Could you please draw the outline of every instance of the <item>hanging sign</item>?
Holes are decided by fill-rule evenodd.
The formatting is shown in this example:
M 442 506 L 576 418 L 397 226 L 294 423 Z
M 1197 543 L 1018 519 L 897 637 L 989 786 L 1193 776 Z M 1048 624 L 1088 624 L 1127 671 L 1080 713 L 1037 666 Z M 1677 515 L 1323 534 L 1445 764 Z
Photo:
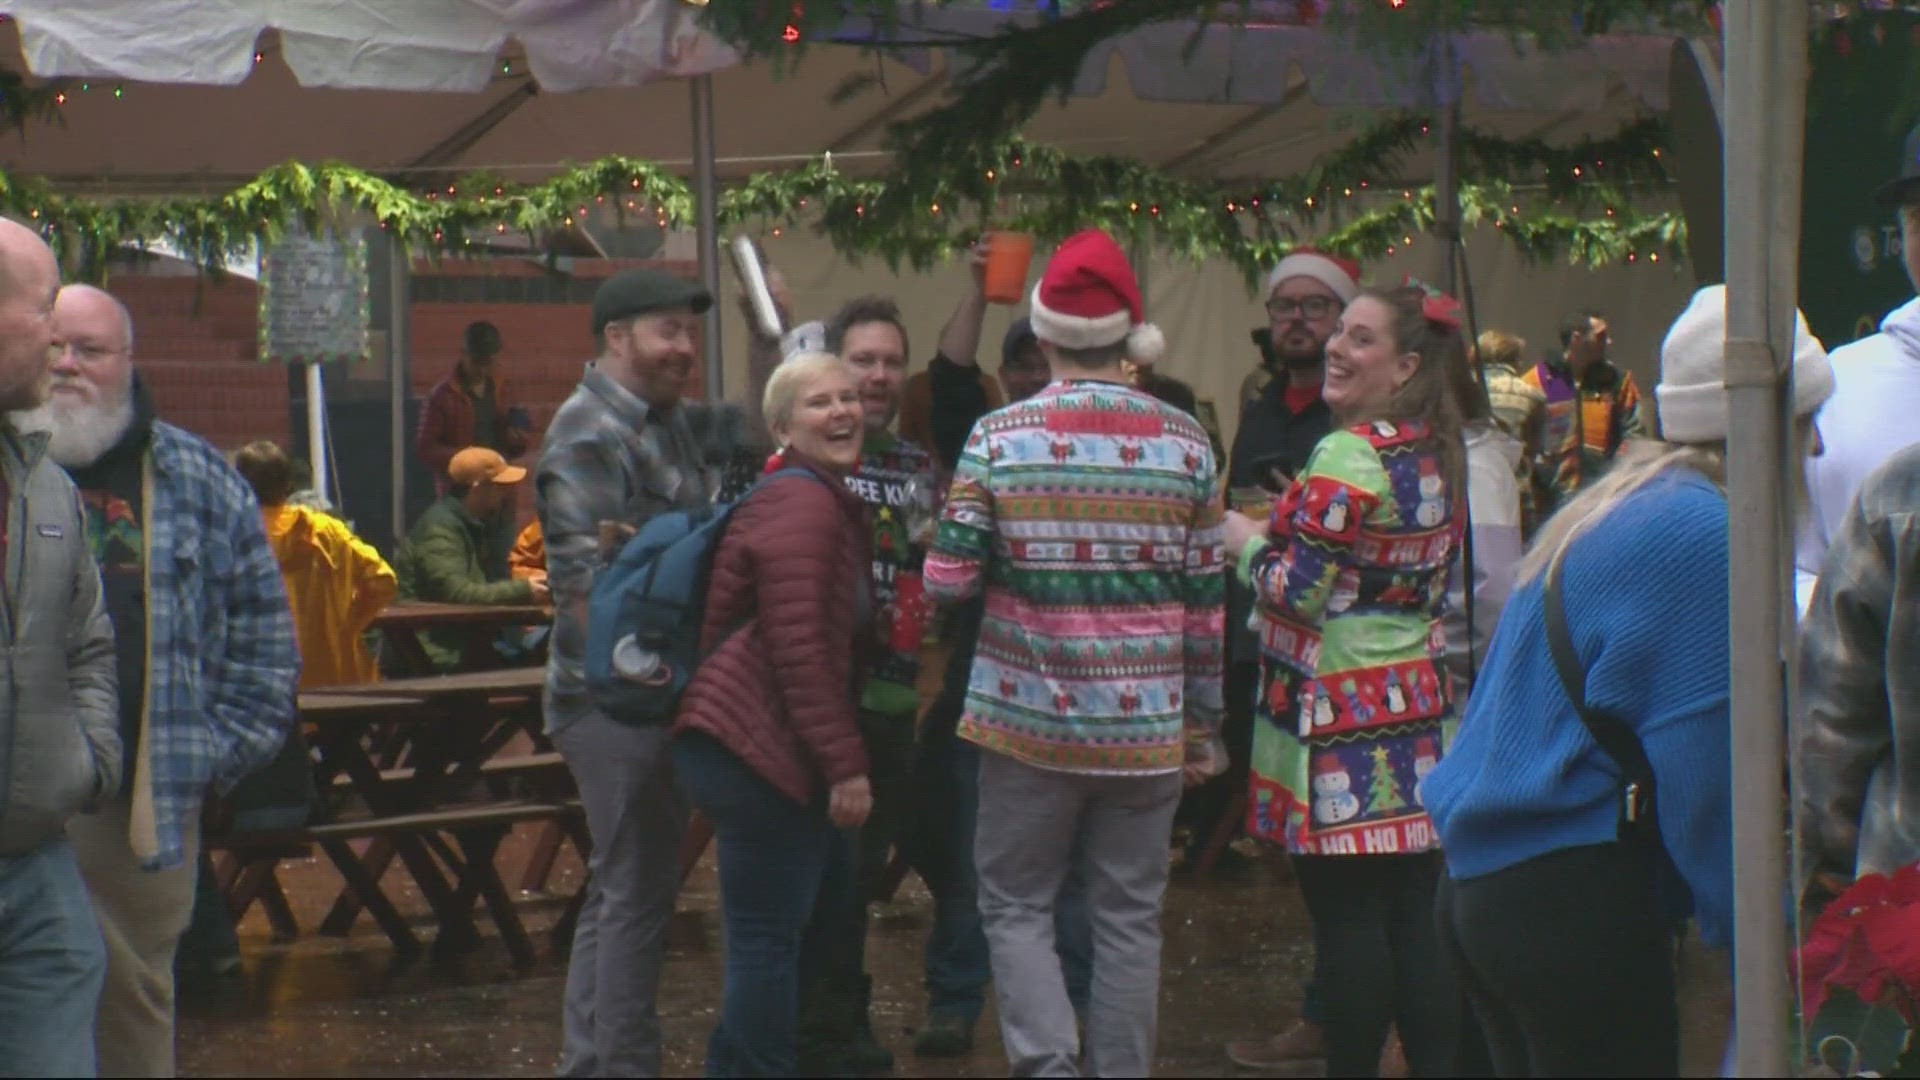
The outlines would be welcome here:
M 259 354 L 262 361 L 297 363 L 364 360 L 369 354 L 370 292 L 365 242 L 361 237 L 332 233 L 317 238 L 292 230 L 262 252 L 260 277 Z

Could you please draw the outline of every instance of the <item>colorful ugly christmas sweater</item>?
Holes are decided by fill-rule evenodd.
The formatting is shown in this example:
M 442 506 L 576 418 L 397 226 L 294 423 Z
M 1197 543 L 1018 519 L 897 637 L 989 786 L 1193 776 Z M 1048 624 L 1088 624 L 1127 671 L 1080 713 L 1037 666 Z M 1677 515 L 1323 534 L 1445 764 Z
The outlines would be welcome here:
M 1381 422 L 1333 432 L 1323 439 L 1289 493 L 1276 505 L 1269 538 L 1251 541 L 1241 557 L 1241 570 L 1256 594 L 1254 622 L 1260 639 L 1263 689 L 1256 708 L 1249 829 L 1299 854 L 1408 854 L 1438 846 L 1421 798 L 1421 781 L 1438 763 L 1454 727 L 1442 659 L 1445 641 L 1441 625 L 1448 571 L 1458 538 L 1449 492 L 1424 424 Z
M 1180 770 L 1188 741 L 1206 742 L 1217 732 L 1222 705 L 1223 559 L 1218 479 L 1208 434 L 1194 418 L 1138 389 L 1101 380 L 1066 380 L 980 419 L 965 445 L 926 570 L 926 589 L 942 602 L 958 601 L 985 588 L 986 607 L 959 732 L 964 739 L 1039 768 L 1080 774 L 1149 775 Z
M 883 431 L 866 436 L 858 469 L 846 478 L 847 487 L 866 503 L 872 535 L 872 577 L 878 641 L 885 644 L 864 683 L 861 707 L 884 716 L 911 719 L 917 715 L 919 700 L 917 688 L 921 648 L 931 609 L 921 581 L 925 542 L 915 543 L 910 533 L 916 517 L 931 517 L 937 483 L 930 454 L 914 444 Z

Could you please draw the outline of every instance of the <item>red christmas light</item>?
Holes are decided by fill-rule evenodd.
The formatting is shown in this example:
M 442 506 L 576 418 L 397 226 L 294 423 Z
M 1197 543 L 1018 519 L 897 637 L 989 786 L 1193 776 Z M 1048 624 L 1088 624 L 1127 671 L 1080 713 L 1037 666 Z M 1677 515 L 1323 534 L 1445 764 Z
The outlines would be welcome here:
M 800 39 L 801 33 L 798 27 L 790 23 L 784 27 L 782 34 L 783 41 L 789 44 L 797 43 Z

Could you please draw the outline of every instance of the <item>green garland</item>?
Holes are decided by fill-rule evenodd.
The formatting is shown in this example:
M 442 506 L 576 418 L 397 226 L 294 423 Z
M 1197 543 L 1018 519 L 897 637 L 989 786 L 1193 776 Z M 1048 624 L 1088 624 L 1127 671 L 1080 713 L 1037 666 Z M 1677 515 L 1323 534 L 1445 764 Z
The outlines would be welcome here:
M 1395 188 L 1401 160 L 1420 140 L 1428 121 L 1405 114 L 1385 119 L 1300 175 L 1256 188 L 1231 187 L 1178 177 L 1127 158 L 1075 156 L 1017 138 L 1003 140 L 970 167 L 945 170 L 923 186 L 848 176 L 824 158 L 798 167 L 756 175 L 722 193 L 717 213 L 722 229 L 776 230 L 811 224 L 849 258 L 878 257 L 895 267 L 925 268 L 948 257 L 988 227 L 1018 229 L 1049 243 L 1091 226 L 1195 260 L 1225 258 L 1252 278 L 1292 248 L 1307 243 L 1361 257 L 1378 257 L 1432 226 L 1433 191 L 1403 189 L 1401 198 L 1351 214 L 1334 214 Z M 423 194 L 342 163 L 282 164 L 225 195 L 207 198 L 93 200 L 61 194 L 38 180 L 0 174 L 0 211 L 37 223 L 76 274 L 98 280 L 119 247 L 163 240 L 209 270 L 296 225 L 310 232 L 364 214 L 417 249 L 457 255 L 479 240 L 511 230 L 535 240 L 545 231 L 572 227 L 595 207 L 648 215 L 664 226 L 689 227 L 696 215 L 688 183 L 649 161 L 611 156 L 529 185 L 477 173 Z M 1618 181 L 1660 180 L 1658 124 L 1640 120 L 1614 136 L 1562 149 L 1463 132 L 1461 197 L 1466 223 L 1495 223 L 1530 257 L 1596 265 L 1645 251 L 1677 258 L 1685 230 L 1677 214 L 1635 215 Z M 1539 191 L 1518 196 L 1521 184 Z

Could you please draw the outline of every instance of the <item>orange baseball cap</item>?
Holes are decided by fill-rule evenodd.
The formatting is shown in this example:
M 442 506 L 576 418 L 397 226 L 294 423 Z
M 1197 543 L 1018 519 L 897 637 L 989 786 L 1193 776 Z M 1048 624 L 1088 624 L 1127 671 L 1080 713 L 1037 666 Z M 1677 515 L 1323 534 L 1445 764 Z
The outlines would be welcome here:
M 529 475 L 524 467 L 510 465 L 497 451 L 484 447 L 469 447 L 456 454 L 449 463 L 448 474 L 453 484 L 470 485 L 487 482 L 503 485 L 518 484 Z

